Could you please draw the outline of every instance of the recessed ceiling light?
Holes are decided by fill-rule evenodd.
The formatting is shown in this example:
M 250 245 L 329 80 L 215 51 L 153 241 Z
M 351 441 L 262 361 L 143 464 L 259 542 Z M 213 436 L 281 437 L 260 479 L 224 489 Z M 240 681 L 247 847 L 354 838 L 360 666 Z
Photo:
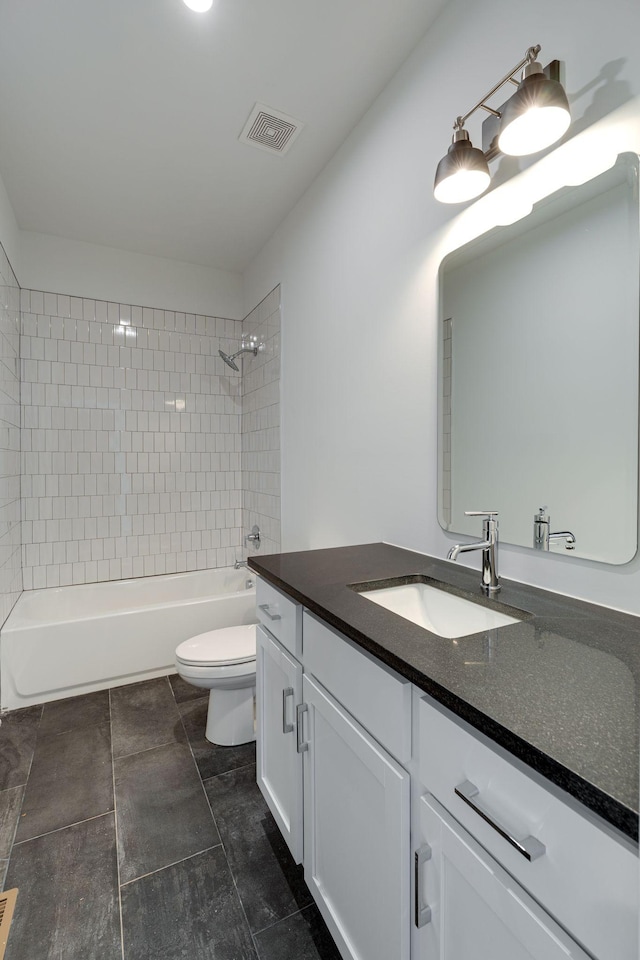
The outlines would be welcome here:
M 196 12 L 207 12 L 212 6 L 214 0 L 183 0 L 187 7 Z

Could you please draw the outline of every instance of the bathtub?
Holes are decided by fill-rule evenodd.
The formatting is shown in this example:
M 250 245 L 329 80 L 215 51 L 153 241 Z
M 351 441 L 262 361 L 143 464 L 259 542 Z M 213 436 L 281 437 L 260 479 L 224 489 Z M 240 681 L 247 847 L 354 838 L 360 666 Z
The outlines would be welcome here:
M 255 621 L 255 589 L 251 575 L 246 569 L 223 568 L 211 570 L 110 582 L 26 591 L 20 597 L 0 633 L 0 702 L 3 709 L 12 709 L 160 676 L 175 672 L 174 655 L 176 646 L 185 639 L 208 630 Z

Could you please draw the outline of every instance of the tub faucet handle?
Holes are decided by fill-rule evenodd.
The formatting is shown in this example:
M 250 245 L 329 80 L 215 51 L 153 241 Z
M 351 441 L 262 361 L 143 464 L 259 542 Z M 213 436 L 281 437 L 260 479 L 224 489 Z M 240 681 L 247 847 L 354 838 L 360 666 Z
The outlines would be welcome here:
M 252 542 L 259 546 L 261 538 L 259 526 L 256 524 L 253 525 L 251 533 L 247 534 L 245 538 L 247 541 Z

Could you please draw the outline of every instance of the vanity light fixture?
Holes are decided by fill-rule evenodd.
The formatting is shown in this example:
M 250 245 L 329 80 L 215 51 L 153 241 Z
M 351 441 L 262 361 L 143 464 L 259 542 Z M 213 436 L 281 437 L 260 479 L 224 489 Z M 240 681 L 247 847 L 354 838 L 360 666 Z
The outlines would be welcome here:
M 551 145 L 565 133 L 571 121 L 567 96 L 559 80 L 559 61 L 554 61 L 543 69 L 537 58 L 542 47 L 536 45 L 528 49 L 524 58 L 466 113 L 456 118 L 452 143 L 446 155 L 440 160 L 436 172 L 434 187 L 434 198 L 445 203 L 457 203 L 475 198 L 486 190 L 491 181 L 488 162 L 500 153 L 517 156 L 522 156 L 537 152 Z M 483 125 L 483 150 L 472 146 L 465 124 L 469 117 L 481 108 L 491 115 Z M 519 88 L 499 110 L 489 107 L 486 101 L 508 82 Z M 513 76 L 523 67 L 521 81 Z
M 196 12 L 206 12 L 211 8 L 213 4 L 213 0 L 182 0 L 188 8 Z

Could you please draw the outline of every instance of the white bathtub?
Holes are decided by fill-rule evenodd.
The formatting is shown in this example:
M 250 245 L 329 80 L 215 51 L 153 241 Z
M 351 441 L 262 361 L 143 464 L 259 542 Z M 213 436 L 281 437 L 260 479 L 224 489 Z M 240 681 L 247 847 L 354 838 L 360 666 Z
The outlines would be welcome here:
M 62 698 L 175 672 L 174 655 L 176 646 L 185 639 L 208 630 L 255 621 L 255 587 L 247 588 L 246 583 L 253 579 L 246 569 L 224 568 L 197 572 L 28 591 L 22 594 L 0 633 L 0 700 L 2 708 L 10 709 Z

